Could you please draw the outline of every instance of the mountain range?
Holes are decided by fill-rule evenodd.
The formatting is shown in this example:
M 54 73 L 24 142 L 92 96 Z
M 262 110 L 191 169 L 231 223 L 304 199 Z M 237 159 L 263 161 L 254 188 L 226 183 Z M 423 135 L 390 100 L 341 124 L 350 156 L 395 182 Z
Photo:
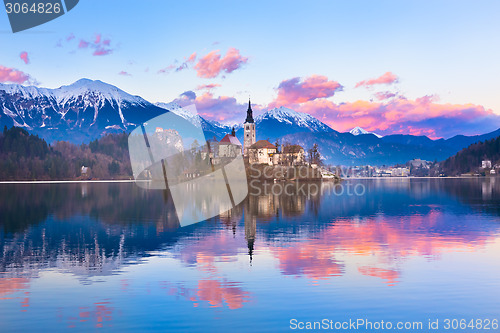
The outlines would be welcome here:
M 465 136 L 461 135 L 446 139 L 432 140 L 425 136 L 399 135 L 389 135 L 379 138 L 372 134 L 354 136 L 349 133 L 340 133 L 336 131 L 328 133 L 304 133 L 287 135 L 281 138 L 281 142 L 289 142 L 298 144 L 304 147 L 311 147 L 315 143 L 319 145 L 322 156 L 326 163 L 338 165 L 389 165 L 402 164 L 410 160 L 417 158 L 430 161 L 441 161 L 474 143 L 491 139 L 500 136 L 500 129 L 483 135 L 471 136 Z
M 12 84 L 0 84 L 0 127 L 21 127 L 51 142 L 58 140 L 77 143 L 88 142 L 108 133 L 128 132 L 145 121 L 169 111 L 192 123 L 202 127 L 206 137 L 220 139 L 226 134 L 231 132 L 232 127 L 193 114 L 176 103 L 151 103 L 140 97 L 129 94 L 116 87 L 98 80 L 81 79 L 70 85 L 52 89 Z M 327 164 L 358 165 L 391 165 L 417 158 L 428 160 L 443 160 L 473 143 L 500 136 L 500 130 L 477 136 L 468 136 L 458 135 L 449 139 L 433 140 L 425 136 L 401 135 L 389 135 L 382 137 L 356 126 L 351 132 L 343 133 L 334 130 L 309 114 L 301 113 L 284 107 L 269 110 L 255 117 L 257 140 L 266 139 L 273 143 L 276 141 L 300 144 L 307 150 L 317 143 L 324 160 Z M 242 124 L 234 125 L 238 139 L 243 143 L 243 131 Z
M 40 88 L 32 86 L 27 87 L 15 84 L 0 84 L 0 127 L 21 127 L 40 136 L 50 142 L 58 140 L 78 143 L 90 141 L 108 133 L 116 133 L 131 130 L 144 121 L 164 113 L 164 110 L 150 103 L 138 96 L 133 96 L 113 86 L 100 81 L 82 79 L 70 85 L 54 89 Z
M 358 126 L 357 126 L 350 131 L 348 132 L 351 134 L 357 136 L 357 135 L 372 134 L 379 138 L 383 137 L 382 136 L 373 132 L 369 132 Z

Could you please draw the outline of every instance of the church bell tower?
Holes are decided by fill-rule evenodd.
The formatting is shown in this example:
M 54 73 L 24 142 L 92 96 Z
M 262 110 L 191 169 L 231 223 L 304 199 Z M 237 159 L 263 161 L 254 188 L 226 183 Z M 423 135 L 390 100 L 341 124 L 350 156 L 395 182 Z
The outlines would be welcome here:
M 247 113 L 247 116 L 244 125 L 244 155 L 248 157 L 248 148 L 256 142 L 256 132 L 255 125 L 252 112 L 250 98 L 249 101 Z

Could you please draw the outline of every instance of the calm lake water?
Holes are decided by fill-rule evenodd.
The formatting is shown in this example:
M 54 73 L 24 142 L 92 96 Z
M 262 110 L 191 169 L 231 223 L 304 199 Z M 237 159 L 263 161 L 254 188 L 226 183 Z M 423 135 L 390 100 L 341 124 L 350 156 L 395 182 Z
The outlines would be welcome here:
M 295 195 L 252 190 L 245 201 L 225 215 L 179 229 L 171 198 L 162 191 L 147 191 L 131 183 L 21 184 L 0 184 L 0 331 L 51 331 L 71 328 L 75 331 L 111 330 L 120 332 L 145 330 L 198 332 L 223 331 L 273 332 L 290 330 L 290 320 L 305 321 L 364 319 L 374 321 L 422 321 L 426 332 L 429 319 L 439 319 L 439 332 L 451 332 L 443 327 L 445 319 L 500 319 L 500 179 L 372 179 L 344 181 L 344 192 L 327 190 L 309 195 L 295 188 Z

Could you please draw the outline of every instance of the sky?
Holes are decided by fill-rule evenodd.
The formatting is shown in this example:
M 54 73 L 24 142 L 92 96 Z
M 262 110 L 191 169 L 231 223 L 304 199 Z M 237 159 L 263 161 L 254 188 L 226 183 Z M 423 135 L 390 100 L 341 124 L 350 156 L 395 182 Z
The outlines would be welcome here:
M 152 102 L 176 101 L 183 105 L 195 103 L 199 113 L 207 118 L 229 124 L 239 123 L 244 120 L 249 96 L 257 115 L 271 108 L 282 106 L 309 113 L 338 131 L 347 131 L 356 126 L 385 135 L 394 133 L 424 135 L 435 138 L 486 133 L 500 127 L 500 101 L 498 97 L 500 70 L 500 21 L 497 16 L 500 6 L 498 1 L 269 1 L 236 2 L 232 1 L 206 1 L 174 2 L 159 0 L 140 1 L 120 0 L 82 0 L 73 10 L 50 22 L 23 32 L 12 34 L 6 12 L 0 12 L 0 82 L 56 88 L 86 78 L 101 80 Z

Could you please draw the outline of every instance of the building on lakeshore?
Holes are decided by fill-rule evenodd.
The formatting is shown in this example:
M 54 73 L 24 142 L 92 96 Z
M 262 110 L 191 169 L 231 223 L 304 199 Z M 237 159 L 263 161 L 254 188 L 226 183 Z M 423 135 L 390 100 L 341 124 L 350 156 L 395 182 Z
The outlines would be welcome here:
M 81 176 L 84 177 L 88 177 L 89 175 L 89 167 L 83 166 L 81 168 Z
M 236 157 L 242 153 L 242 146 L 240 142 L 236 137 L 234 127 L 231 134 L 226 134 L 223 139 L 220 140 L 218 144 L 218 151 L 219 157 L 224 158 L 232 158 Z
M 282 146 L 281 152 L 276 152 L 273 156 L 273 165 L 277 165 L 289 166 L 304 165 L 306 161 L 305 150 L 299 145 L 286 144 Z
M 407 177 L 410 175 L 410 171 L 408 168 L 404 167 L 396 167 L 398 168 L 393 168 L 391 171 L 391 176 L 394 177 Z
M 273 155 L 277 153 L 277 148 L 267 140 L 260 140 L 248 147 L 247 152 L 250 164 L 264 164 L 273 165 Z
M 482 162 L 482 166 L 480 166 L 484 169 L 491 169 L 492 165 L 492 164 L 491 160 L 483 160 Z

